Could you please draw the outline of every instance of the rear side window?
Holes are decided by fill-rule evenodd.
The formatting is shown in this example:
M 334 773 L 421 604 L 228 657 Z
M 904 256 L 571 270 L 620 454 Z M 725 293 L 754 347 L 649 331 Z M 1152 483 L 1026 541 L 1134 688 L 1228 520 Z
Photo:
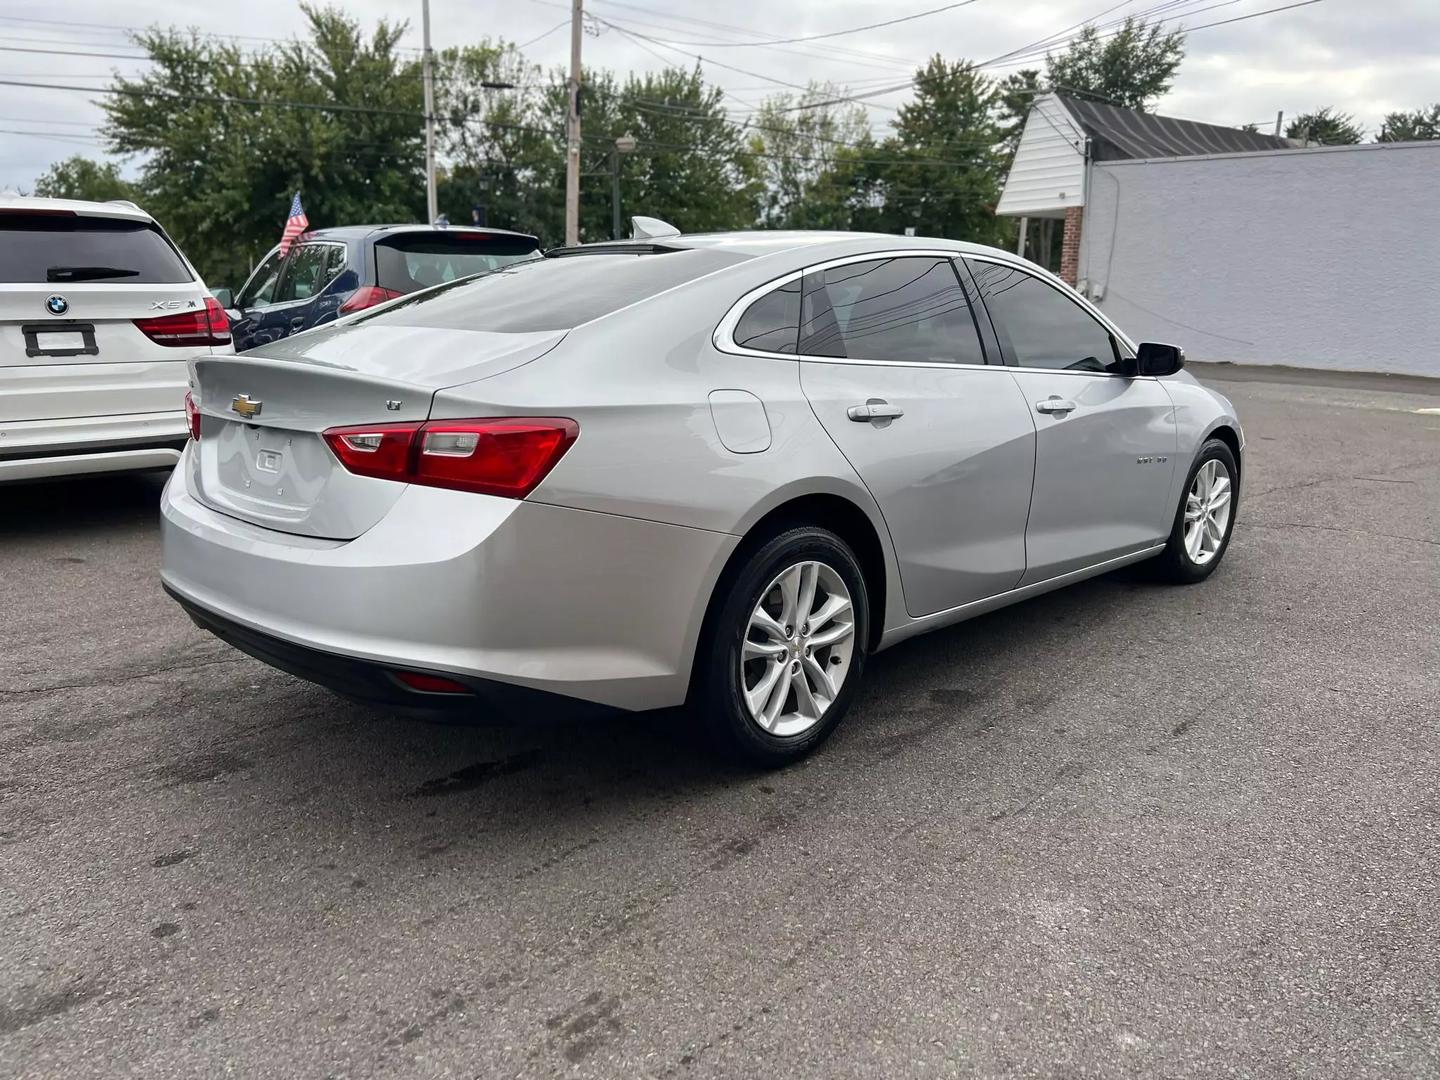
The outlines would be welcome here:
M 357 319 L 405 325 L 511 333 L 525 333 L 572 328 L 742 260 L 745 256 L 705 249 L 688 249 L 659 254 L 598 253 L 519 261 L 494 272 L 400 300 L 385 309 Z
M 1001 342 L 1006 344 L 1019 367 L 1106 373 L 1121 373 L 1116 346 L 1108 330 L 1086 311 L 1056 287 L 1018 268 L 989 262 L 967 261 Z
M 850 263 L 805 275 L 800 352 L 805 355 L 905 362 L 985 364 L 985 357 L 966 295 L 950 259 L 909 256 Z
M 471 275 L 497 269 L 521 260 L 538 258 L 538 241 L 531 237 L 457 231 L 442 233 L 401 234 L 376 242 L 377 281 L 381 287 L 406 292 L 441 284 Z
M 140 284 L 187 283 L 194 280 L 177 251 L 153 223 L 120 219 L 6 212 L 0 215 L 0 282 L 27 283 L 114 282 Z
M 801 282 L 797 279 L 775 289 L 753 302 L 738 321 L 732 336 L 736 346 L 760 351 L 793 354 L 797 352 L 801 303 Z

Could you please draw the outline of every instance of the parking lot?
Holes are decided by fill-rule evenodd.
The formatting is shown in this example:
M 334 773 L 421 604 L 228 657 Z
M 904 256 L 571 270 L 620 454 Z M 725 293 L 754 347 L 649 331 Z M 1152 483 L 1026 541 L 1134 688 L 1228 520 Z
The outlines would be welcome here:
M 1440 422 L 1440 396 L 1418 382 L 1220 373 L 1214 383 L 1236 401 L 1250 440 L 1238 522 L 1228 559 L 1209 583 L 1186 589 L 1152 585 L 1133 571 L 1107 576 L 900 646 L 874 660 L 863 699 L 834 739 L 799 768 L 748 773 L 706 759 L 676 713 L 544 729 L 485 729 L 417 723 L 351 704 L 235 653 L 195 628 L 159 588 L 158 478 L 137 476 L 9 489 L 0 498 L 0 1073 L 9 1076 L 995 1076 L 1434 1076 L 1440 1073 Z

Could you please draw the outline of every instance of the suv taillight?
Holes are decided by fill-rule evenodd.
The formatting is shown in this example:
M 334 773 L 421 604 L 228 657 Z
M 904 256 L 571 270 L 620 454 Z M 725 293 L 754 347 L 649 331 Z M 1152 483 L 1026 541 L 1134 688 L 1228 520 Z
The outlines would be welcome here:
M 338 310 L 338 314 L 348 314 L 368 308 L 403 295 L 401 292 L 377 286 L 363 286 L 355 290 L 340 306 Z
M 133 320 L 137 328 L 156 344 L 172 347 L 231 344 L 231 336 L 228 319 L 224 310 L 215 298 L 207 295 L 204 310 L 183 312 L 152 318 Z
M 198 441 L 201 436 L 201 414 L 193 398 L 192 392 L 187 391 L 184 397 L 184 406 L 190 438 Z
M 513 498 L 525 498 L 544 478 L 578 437 L 579 425 L 571 419 L 514 417 L 341 427 L 327 430 L 322 435 L 340 462 L 351 473 L 421 485 L 440 487 Z

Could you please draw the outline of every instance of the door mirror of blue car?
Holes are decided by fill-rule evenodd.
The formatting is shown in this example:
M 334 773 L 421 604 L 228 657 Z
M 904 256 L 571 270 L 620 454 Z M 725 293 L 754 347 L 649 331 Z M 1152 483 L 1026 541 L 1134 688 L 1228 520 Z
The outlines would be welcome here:
M 224 286 L 210 289 L 211 295 L 218 301 L 223 308 L 228 309 L 234 309 L 234 293 L 232 288 Z
M 1149 342 L 1139 344 L 1136 360 L 1137 374 L 1143 376 L 1165 376 L 1174 374 L 1184 367 L 1184 350 L 1175 345 Z

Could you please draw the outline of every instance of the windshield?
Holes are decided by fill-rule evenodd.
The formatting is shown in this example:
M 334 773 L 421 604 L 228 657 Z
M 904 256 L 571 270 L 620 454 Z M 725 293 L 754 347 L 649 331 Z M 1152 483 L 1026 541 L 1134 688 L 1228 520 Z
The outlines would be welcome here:
M 515 333 L 568 330 L 680 284 L 744 260 L 745 256 L 708 249 L 694 249 L 647 255 L 595 253 L 520 262 L 480 276 L 420 294 L 364 318 L 402 325 Z
M 457 230 L 445 233 L 401 234 L 376 243 L 377 278 L 379 286 L 401 292 L 409 292 L 489 271 L 523 260 L 539 258 L 538 241 L 532 237 Z
M 179 254 L 153 223 L 132 220 L 32 213 L 0 214 L 0 282 L 21 283 L 111 281 L 135 284 L 185 283 L 193 280 Z

